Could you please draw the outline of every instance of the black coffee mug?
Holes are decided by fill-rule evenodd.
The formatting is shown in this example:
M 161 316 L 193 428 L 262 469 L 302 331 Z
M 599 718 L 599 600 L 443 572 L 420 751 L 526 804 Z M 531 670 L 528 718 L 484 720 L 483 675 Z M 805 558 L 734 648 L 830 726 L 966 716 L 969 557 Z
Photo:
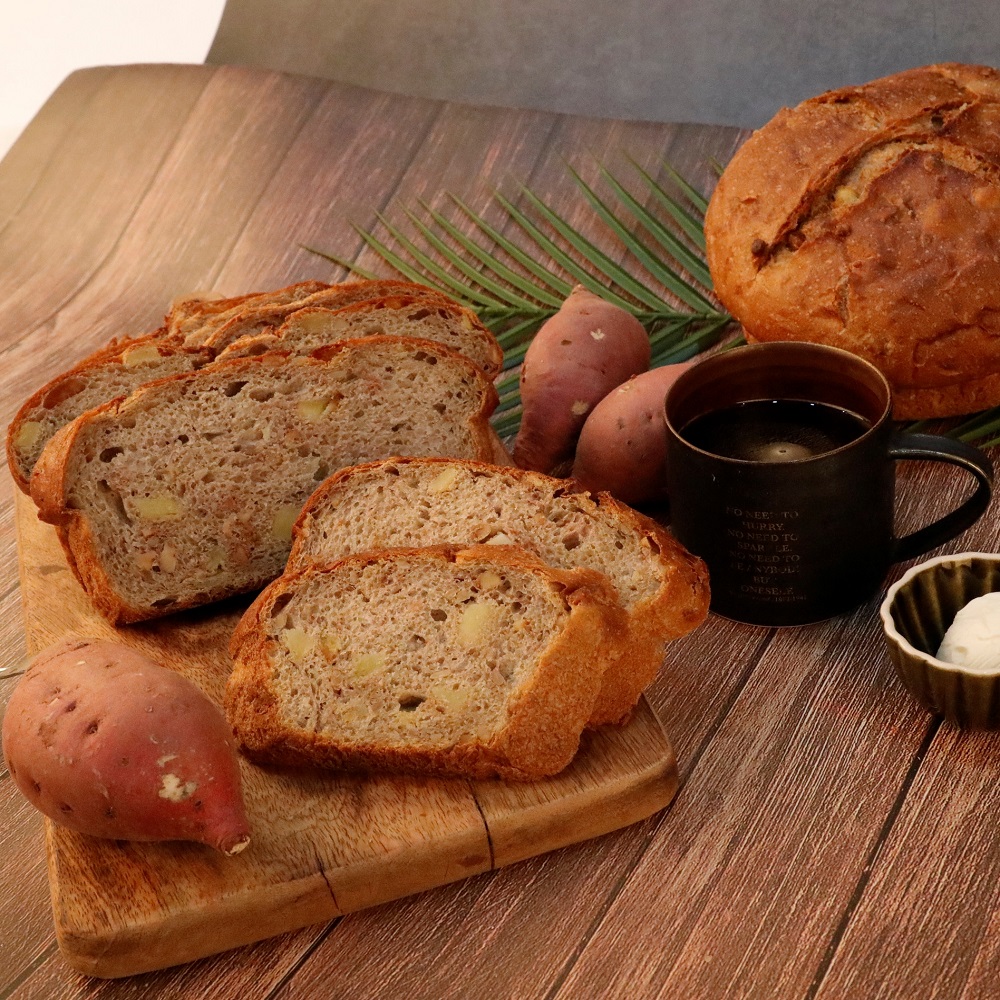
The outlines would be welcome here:
M 980 450 L 947 437 L 900 432 L 892 426 L 890 385 L 874 366 L 840 349 L 805 343 L 769 343 L 736 348 L 699 362 L 679 377 L 666 396 L 667 476 L 672 531 L 684 546 L 704 559 L 709 569 L 713 611 L 740 622 L 774 626 L 813 623 L 853 609 L 877 592 L 893 562 L 912 558 L 957 536 L 984 514 L 992 494 L 993 469 L 990 461 Z M 963 504 L 935 522 L 899 539 L 893 534 L 896 459 L 922 459 L 956 464 L 977 478 L 976 491 Z

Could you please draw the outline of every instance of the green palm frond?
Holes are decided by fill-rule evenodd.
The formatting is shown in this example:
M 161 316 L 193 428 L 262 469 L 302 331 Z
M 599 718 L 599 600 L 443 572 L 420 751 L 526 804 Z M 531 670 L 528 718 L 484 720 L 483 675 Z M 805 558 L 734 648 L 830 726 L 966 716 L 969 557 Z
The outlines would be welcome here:
M 703 217 L 708 199 L 668 164 L 663 164 L 661 179 L 631 160 L 638 179 L 634 189 L 600 164 L 593 185 L 571 166 L 567 168 L 583 199 L 612 238 L 613 250 L 604 249 L 527 186 L 522 186 L 516 201 L 497 192 L 493 197 L 506 218 L 495 226 L 457 196 L 449 194 L 450 214 L 419 200 L 416 208 L 403 207 L 406 228 L 377 212 L 381 233 L 354 226 L 366 246 L 400 275 L 447 293 L 475 311 L 497 337 L 505 352 L 504 371 L 496 384 L 501 399 L 492 422 L 503 436 L 516 433 L 521 416 L 517 370 L 536 331 L 555 313 L 575 285 L 580 284 L 634 314 L 650 334 L 653 367 L 687 359 L 719 342 L 733 318 L 716 305 L 704 256 Z M 305 248 L 361 277 L 375 277 L 371 272 L 319 249 Z
M 994 446 L 1000 444 L 1000 406 L 972 416 L 962 421 L 947 431 L 949 435 L 967 443 L 983 447 Z

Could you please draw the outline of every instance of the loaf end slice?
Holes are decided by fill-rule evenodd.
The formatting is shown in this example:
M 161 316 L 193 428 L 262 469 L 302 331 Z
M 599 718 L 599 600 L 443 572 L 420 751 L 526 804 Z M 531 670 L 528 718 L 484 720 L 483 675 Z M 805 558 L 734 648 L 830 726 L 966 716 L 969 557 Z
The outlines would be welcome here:
M 272 350 L 286 350 L 300 354 L 306 354 L 321 346 L 341 340 L 380 335 L 417 337 L 441 343 L 474 361 L 492 378 L 499 374 L 503 361 L 503 351 L 496 339 L 472 311 L 456 304 L 424 296 L 408 295 L 393 295 L 340 307 L 309 306 L 291 313 L 278 328 L 253 336 L 241 337 L 221 352 L 220 357 L 253 355 Z
M 515 547 L 434 548 L 358 554 L 326 567 L 308 567 L 283 575 L 260 595 L 238 625 L 230 645 L 235 664 L 226 690 L 225 709 L 241 747 L 251 759 L 261 762 L 528 780 L 555 774 L 571 762 L 600 687 L 603 670 L 600 652 L 614 628 L 615 604 L 601 575 L 586 570 L 554 571 Z
M 319 308 L 340 309 L 355 303 L 377 300 L 386 296 L 417 295 L 447 304 L 456 304 L 450 298 L 430 288 L 410 282 L 391 279 L 372 279 L 325 286 L 294 297 L 272 293 L 271 301 L 264 298 L 245 303 L 243 307 L 227 312 L 197 333 L 201 341 L 219 354 L 240 338 L 257 336 L 281 325 L 292 313 L 304 308 Z

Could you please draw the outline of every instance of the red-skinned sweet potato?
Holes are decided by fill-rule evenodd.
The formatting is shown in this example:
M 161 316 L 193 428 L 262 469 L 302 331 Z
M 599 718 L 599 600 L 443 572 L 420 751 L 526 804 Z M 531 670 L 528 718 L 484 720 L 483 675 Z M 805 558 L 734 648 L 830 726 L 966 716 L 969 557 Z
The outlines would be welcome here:
M 16 785 L 34 805 L 55 822 L 89 835 L 126 840 L 188 840 L 205 843 L 230 855 L 244 849 L 251 836 L 242 799 L 239 765 L 231 733 L 221 710 L 191 681 L 132 650 L 111 642 L 80 639 L 60 643 L 37 655 L 11 696 L 2 725 L 3 752 Z
M 571 459 L 578 435 L 590 411 L 608 393 L 631 376 L 648 369 L 650 361 L 649 337 L 637 318 L 580 286 L 574 289 L 557 313 L 541 327 L 527 350 L 520 376 L 520 390 L 523 409 L 520 427 L 512 453 L 517 466 L 550 474 L 561 462 Z
M 666 435 L 663 406 L 669 386 L 692 364 L 687 362 L 655 368 L 632 378 L 608 394 L 595 408 L 586 421 L 580 435 L 571 476 L 583 487 L 593 492 L 606 491 L 625 503 L 637 505 L 665 499 Z

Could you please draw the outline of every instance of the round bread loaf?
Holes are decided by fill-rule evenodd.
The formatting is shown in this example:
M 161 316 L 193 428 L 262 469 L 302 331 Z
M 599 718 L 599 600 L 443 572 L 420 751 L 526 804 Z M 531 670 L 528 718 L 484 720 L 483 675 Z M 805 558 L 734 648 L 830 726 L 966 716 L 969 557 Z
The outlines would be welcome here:
M 709 204 L 705 227 L 708 261 L 716 290 L 725 307 L 742 323 L 749 341 L 802 340 L 842 347 L 876 364 L 892 383 L 897 418 L 916 418 L 964 414 L 1000 404 L 1000 73 L 988 67 L 942 64 L 907 71 L 860 86 L 829 92 L 779 113 L 743 145 L 725 171 Z

